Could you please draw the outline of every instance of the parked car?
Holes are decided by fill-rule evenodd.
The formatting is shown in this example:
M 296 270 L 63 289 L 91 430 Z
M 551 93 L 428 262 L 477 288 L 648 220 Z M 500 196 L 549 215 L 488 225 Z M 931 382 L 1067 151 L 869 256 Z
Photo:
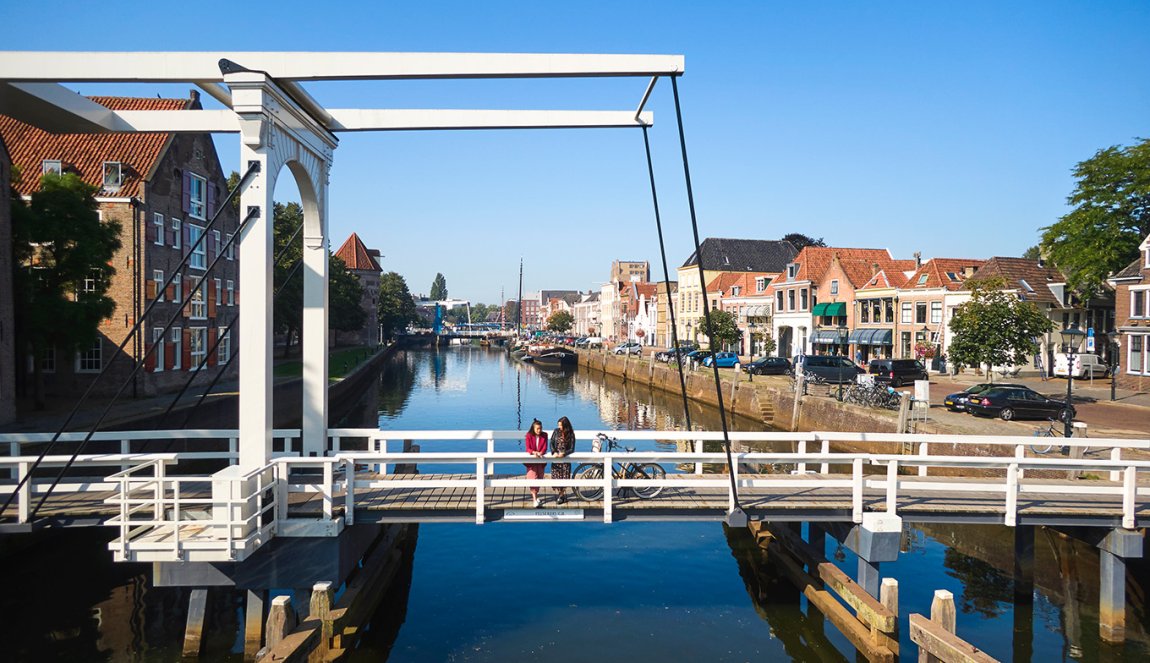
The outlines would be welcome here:
M 701 363 L 713 353 L 709 350 L 693 350 L 684 355 L 684 360 L 688 363 L 692 362 L 692 361 Z
M 805 372 L 816 376 L 827 382 L 834 383 L 856 382 L 857 375 L 865 372 L 848 358 L 836 355 L 805 355 L 797 358 L 794 363 L 796 372 L 800 368 Z
M 790 373 L 792 369 L 792 365 L 790 361 L 783 357 L 764 357 L 748 363 L 745 367 L 748 372 L 759 375 L 782 375 Z
M 965 411 L 967 399 L 975 396 L 995 387 L 1021 387 L 1025 385 L 994 383 L 980 383 L 967 388 L 963 391 L 947 395 L 944 400 L 944 404 L 947 409 L 951 411 Z
M 1064 401 L 1050 399 L 1027 387 L 1019 386 L 1004 387 L 996 386 L 967 399 L 966 407 L 972 414 L 986 416 L 997 416 L 1006 422 L 1018 418 L 1056 418 L 1064 422 L 1073 420 L 1076 415 L 1075 408 Z
M 697 349 L 694 344 L 683 344 L 676 348 L 670 348 L 658 352 L 654 355 L 656 360 L 669 363 L 679 356 L 683 356 Z
M 642 345 L 637 342 L 626 342 L 614 348 L 614 354 L 618 355 L 623 354 L 638 355 L 642 353 Z
M 1078 378 L 1088 377 L 1105 378 L 1109 376 L 1110 368 L 1099 355 L 1088 353 L 1074 355 L 1073 377 Z M 1055 354 L 1053 375 L 1059 377 L 1068 377 L 1068 365 L 1067 354 Z
M 894 387 L 912 383 L 917 380 L 929 380 L 929 375 L 925 367 L 921 362 L 911 359 L 876 359 L 869 362 L 868 372 L 873 375 L 876 382 L 887 383 Z
M 703 365 L 708 367 L 715 365 L 721 368 L 729 368 L 733 367 L 739 362 L 738 355 L 733 352 L 723 351 L 714 354 L 703 359 Z
M 576 347 L 597 348 L 602 347 L 603 338 L 599 337 L 585 337 L 581 345 L 577 340 Z

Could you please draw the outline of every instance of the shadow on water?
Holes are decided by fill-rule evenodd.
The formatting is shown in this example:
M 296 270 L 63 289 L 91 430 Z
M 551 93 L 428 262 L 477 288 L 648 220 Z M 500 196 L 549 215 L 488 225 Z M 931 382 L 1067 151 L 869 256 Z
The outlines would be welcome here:
M 386 659 L 394 646 L 402 627 L 406 621 L 414 570 L 414 561 L 418 538 L 418 525 L 413 525 L 411 534 L 403 538 L 399 548 L 399 565 L 395 575 L 379 599 L 378 607 L 361 632 L 357 648 L 351 652 L 345 660 L 352 661 L 380 661 Z

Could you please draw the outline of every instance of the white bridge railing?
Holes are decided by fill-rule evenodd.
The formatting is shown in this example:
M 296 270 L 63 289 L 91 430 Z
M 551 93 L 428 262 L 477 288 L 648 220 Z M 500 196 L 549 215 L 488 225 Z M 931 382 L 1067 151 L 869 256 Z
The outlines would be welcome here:
M 118 511 L 106 523 L 119 527 L 121 536 L 110 545 L 120 560 L 194 559 L 241 560 L 273 536 L 331 536 L 356 520 L 364 494 L 416 488 L 461 488 L 472 495 L 476 523 L 486 522 L 492 489 L 529 487 L 524 477 L 496 475 L 497 467 L 521 476 L 523 463 L 539 461 L 523 452 L 521 431 L 385 431 L 377 429 L 331 429 L 329 456 L 300 457 L 298 430 L 276 430 L 278 452 L 270 463 L 261 468 L 235 468 L 238 455 L 236 430 L 155 431 L 99 433 L 88 447 L 99 452 L 81 455 L 53 493 L 95 493 Z M 1150 440 L 1054 438 L 1054 444 L 1070 448 L 1071 454 L 1036 454 L 1030 445 L 1053 440 L 1021 437 L 808 432 L 804 433 L 732 432 L 735 484 L 741 495 L 763 488 L 829 488 L 850 495 L 850 518 L 860 523 L 867 497 L 883 496 L 886 512 L 897 515 L 899 495 L 958 492 L 1000 495 L 1003 524 L 1017 525 L 1019 497 L 1029 494 L 1109 496 L 1124 528 L 1143 527 L 1150 480 Z M 726 454 L 704 448 L 723 439 L 721 431 L 605 431 L 622 443 L 662 441 L 655 449 L 593 453 L 581 450 L 566 460 L 573 464 L 594 463 L 607 468 L 616 461 L 663 464 L 671 473 L 666 479 L 617 479 L 607 470 L 599 480 L 531 480 L 541 488 L 591 486 L 602 487 L 601 507 L 605 523 L 616 519 L 615 489 L 640 486 L 707 489 L 709 494 L 726 494 L 728 509 L 735 503 L 727 474 L 704 474 L 706 464 L 725 468 Z M 29 521 L 30 505 L 38 500 L 83 435 L 67 434 L 18 492 L 14 510 L 4 514 L 5 520 Z M 10 495 L 50 435 L 1 435 L 0 471 L 8 470 L 11 478 L 0 486 L 0 497 Z M 411 478 L 391 476 L 398 465 L 419 465 L 423 476 Z M 576 448 L 587 449 L 597 430 L 580 433 Z M 978 479 L 936 476 L 944 467 L 950 473 L 965 470 Z M 1064 482 L 1071 473 L 1091 475 L 1097 480 Z M 759 474 L 755 470 L 766 465 L 781 473 Z M 829 475 L 813 484 L 807 473 Z M 434 475 L 435 469 L 449 466 L 450 474 Z M 403 451 L 418 443 L 420 452 Z

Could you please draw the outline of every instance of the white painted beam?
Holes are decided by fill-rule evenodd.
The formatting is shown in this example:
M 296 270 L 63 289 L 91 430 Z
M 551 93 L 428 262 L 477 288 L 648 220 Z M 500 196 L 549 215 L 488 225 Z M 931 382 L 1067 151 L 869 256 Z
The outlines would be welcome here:
M 220 59 L 227 59 L 250 70 L 262 71 L 280 80 L 375 80 L 400 79 L 638 76 L 643 77 L 683 74 L 685 57 L 678 55 L 463 53 L 309 52 L 108 52 L 10 51 L 0 53 L 0 80 L 22 81 L 103 82 L 223 82 L 218 63 Z
M 193 81 L 199 88 L 230 109 L 233 104 L 232 98 L 230 92 L 221 85 L 215 82 L 205 81 Z
M 117 119 L 112 110 L 56 83 L 6 83 L 0 80 L 0 113 L 4 114 L 52 133 L 102 133 L 112 131 L 133 131 L 132 127 Z

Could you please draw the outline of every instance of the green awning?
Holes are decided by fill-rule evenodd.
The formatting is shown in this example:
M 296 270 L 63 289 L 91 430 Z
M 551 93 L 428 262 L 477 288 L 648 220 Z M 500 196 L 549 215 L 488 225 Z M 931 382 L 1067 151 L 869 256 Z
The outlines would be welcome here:
M 848 343 L 859 345 L 892 345 L 892 331 L 888 329 L 857 329 L 851 332 Z
M 845 302 L 833 302 L 825 304 L 825 311 L 820 315 L 831 316 L 846 316 L 846 306 Z M 816 305 L 816 310 L 819 305 Z M 819 315 L 817 312 L 815 315 Z
M 820 316 L 827 315 L 825 312 L 828 305 L 825 303 L 816 304 L 812 310 L 812 316 Z

